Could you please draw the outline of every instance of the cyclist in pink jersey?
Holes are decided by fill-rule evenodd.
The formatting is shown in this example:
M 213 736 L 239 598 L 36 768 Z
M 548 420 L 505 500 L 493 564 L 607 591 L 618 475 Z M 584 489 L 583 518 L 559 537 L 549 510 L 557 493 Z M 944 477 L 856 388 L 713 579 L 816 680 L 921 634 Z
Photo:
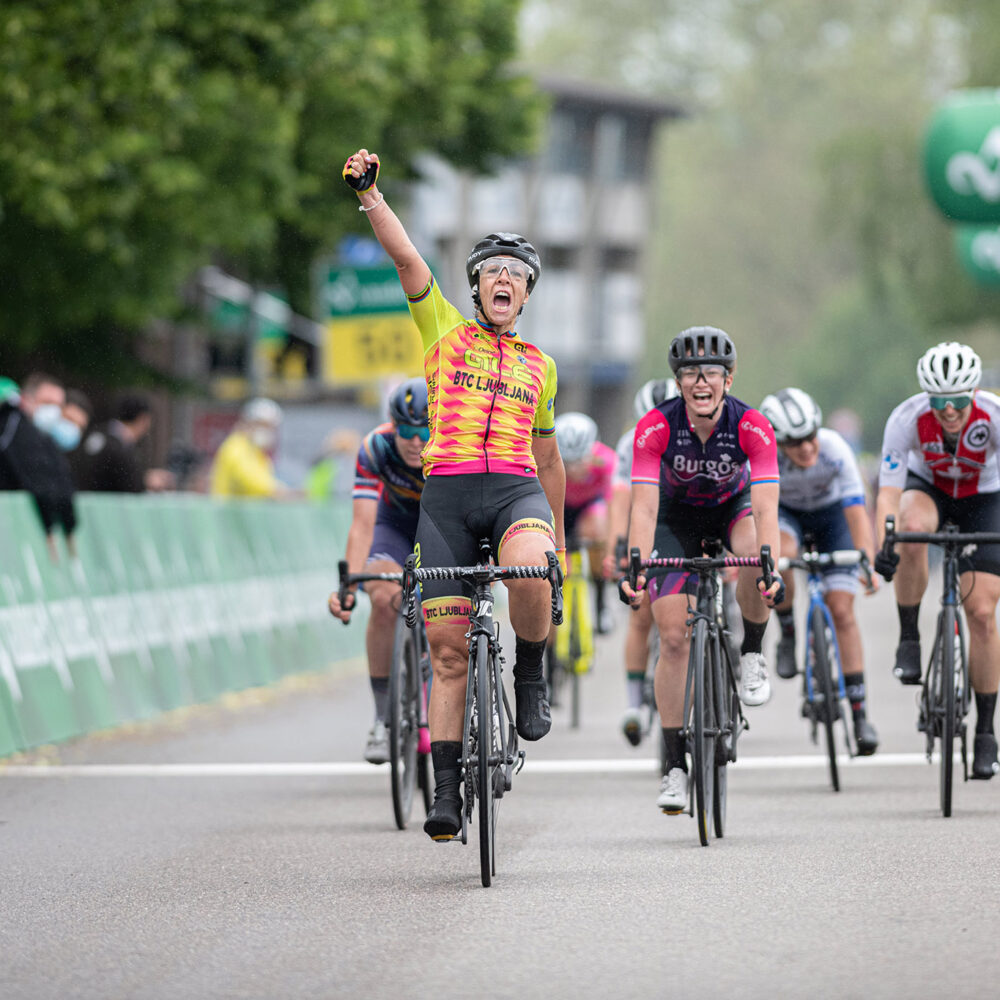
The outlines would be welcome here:
M 480 538 L 489 537 L 494 557 L 502 564 L 547 565 L 547 551 L 564 551 L 563 515 L 565 474 L 554 432 L 555 364 L 545 352 L 516 336 L 515 323 L 541 272 L 540 258 L 529 242 L 516 234 L 494 232 L 475 245 L 466 266 L 475 312 L 469 319 L 443 297 L 429 268 L 377 187 L 379 158 L 363 148 L 349 157 L 343 169 L 344 180 L 355 190 L 376 238 L 394 263 L 423 343 L 431 435 L 423 454 L 425 483 L 421 496 L 416 549 L 421 566 L 468 565 L 478 561 Z M 423 830 L 435 841 L 451 840 L 461 829 L 460 759 L 468 657 L 467 636 L 471 606 L 469 588 L 448 580 L 423 583 L 421 593 L 434 674 L 428 715 L 436 796 Z M 550 587 L 545 579 L 508 582 L 510 618 L 516 638 L 514 677 L 517 731 L 524 740 L 538 740 L 550 730 L 551 718 L 542 665 L 550 621 Z
M 612 494 L 612 482 L 617 460 L 614 450 L 598 440 L 598 428 L 592 418 L 581 412 L 569 412 L 558 416 L 555 423 L 557 440 L 566 471 L 566 492 L 564 522 L 566 537 L 587 550 L 591 577 L 595 595 L 595 618 L 598 634 L 610 632 L 613 626 L 611 611 L 605 604 L 605 579 L 602 562 L 603 551 L 608 533 L 609 504 Z
M 899 531 L 935 532 L 945 520 L 955 523 L 961 532 L 1000 531 L 1000 397 L 978 388 L 982 373 L 980 357 L 969 346 L 947 341 L 929 349 L 918 362 L 917 375 L 922 392 L 904 401 L 891 413 L 885 426 L 876 508 L 876 525 L 882 546 L 886 515 L 895 515 Z M 980 545 L 960 562 L 960 590 L 969 627 L 969 672 L 977 707 L 972 777 L 987 780 L 999 771 L 994 719 L 1000 674 L 1000 640 L 995 619 L 1000 592 L 1000 545 Z M 895 591 L 901 630 L 893 673 L 904 685 L 921 683 L 921 651 L 917 617 L 928 580 L 927 544 L 901 544 L 892 561 L 877 551 L 874 567 L 889 581 L 895 576 Z
M 754 556 L 765 543 L 776 557 L 779 551 L 777 450 L 772 427 L 758 411 L 730 395 L 737 352 L 727 333 L 715 327 L 695 327 L 684 331 L 671 342 L 668 358 L 681 394 L 653 408 L 637 425 L 633 455 L 630 542 L 647 559 L 654 549 L 660 557 L 700 556 L 704 539 L 718 539 L 737 556 Z M 656 667 L 655 694 L 662 727 L 666 767 L 656 805 L 666 814 L 678 814 L 687 806 L 688 780 L 685 742 L 682 734 L 684 694 L 689 645 L 688 596 L 697 584 L 692 574 L 672 573 L 649 581 L 650 598 L 660 638 L 660 657 Z M 743 618 L 744 636 L 740 651 L 740 699 L 747 705 L 763 705 L 771 695 L 767 668 L 761 650 L 770 608 L 782 601 L 785 588 L 778 574 L 766 590 L 759 570 L 740 569 L 736 592 Z M 634 605 L 639 598 L 626 579 L 620 586 L 623 599 Z M 639 576 L 637 591 L 646 587 L 646 578 Z

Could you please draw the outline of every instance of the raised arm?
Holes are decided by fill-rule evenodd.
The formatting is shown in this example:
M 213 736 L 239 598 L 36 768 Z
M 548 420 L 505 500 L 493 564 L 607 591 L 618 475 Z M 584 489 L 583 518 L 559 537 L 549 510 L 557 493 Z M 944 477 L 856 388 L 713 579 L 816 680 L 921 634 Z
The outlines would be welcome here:
M 361 203 L 360 208 L 366 215 L 376 238 L 396 266 L 404 292 L 408 295 L 415 295 L 426 289 L 431 277 L 430 269 L 411 241 L 399 219 L 391 209 L 377 186 L 379 167 L 379 157 L 363 148 L 347 159 L 343 173 L 345 180 L 356 192 Z M 359 190 L 356 184 L 369 182 L 369 186 Z

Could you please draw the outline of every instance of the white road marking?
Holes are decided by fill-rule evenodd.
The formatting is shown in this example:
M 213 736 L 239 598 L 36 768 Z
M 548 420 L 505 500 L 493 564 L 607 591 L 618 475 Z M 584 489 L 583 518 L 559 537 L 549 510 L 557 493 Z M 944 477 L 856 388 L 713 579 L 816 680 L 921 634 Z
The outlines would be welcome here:
M 388 774 L 388 766 L 378 767 L 362 762 L 295 762 L 289 763 L 217 763 L 38 765 L 0 765 L 0 777 L 44 778 L 49 777 L 343 777 L 367 776 L 380 778 Z M 527 761 L 522 774 L 602 774 L 651 772 L 658 768 L 658 761 L 652 758 L 581 759 Z M 742 756 L 734 766 L 736 770 L 792 770 L 827 767 L 827 757 L 819 755 L 790 755 L 786 756 Z M 927 765 L 926 755 L 918 753 L 886 753 L 864 758 L 838 757 L 838 764 L 848 768 L 891 767 Z

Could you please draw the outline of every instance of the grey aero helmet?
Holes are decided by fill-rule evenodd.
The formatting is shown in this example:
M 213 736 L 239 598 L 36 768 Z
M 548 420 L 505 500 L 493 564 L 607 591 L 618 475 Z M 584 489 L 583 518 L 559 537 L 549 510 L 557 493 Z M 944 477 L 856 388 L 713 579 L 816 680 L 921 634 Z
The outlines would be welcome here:
M 977 353 L 971 347 L 955 342 L 942 342 L 929 349 L 920 359 L 917 366 L 917 375 L 920 386 L 926 392 L 932 395 L 943 395 L 963 393 L 971 393 L 980 383 L 982 372 L 981 361 Z
M 669 346 L 668 359 L 672 371 L 676 374 L 680 368 L 693 365 L 721 365 L 731 374 L 735 367 L 737 355 L 735 347 L 730 337 L 721 329 L 709 326 L 687 328 L 675 337 Z
M 598 433 L 597 425 L 591 417 L 581 412 L 568 412 L 555 417 L 555 429 L 559 452 L 565 464 L 573 464 L 587 457 L 597 439 Z
M 415 377 L 401 383 L 390 396 L 388 402 L 389 417 L 397 424 L 405 424 L 413 426 L 428 426 L 428 391 L 424 377 Z
M 634 411 L 636 420 L 640 419 L 653 408 L 665 401 L 678 396 L 678 388 L 675 379 L 660 378 L 647 381 L 636 393 L 634 397 Z
M 818 431 L 822 424 L 822 413 L 820 407 L 810 395 L 799 388 L 789 387 L 766 397 L 759 407 L 760 412 L 767 418 L 774 430 L 777 442 L 783 443 L 789 440 L 808 438 Z

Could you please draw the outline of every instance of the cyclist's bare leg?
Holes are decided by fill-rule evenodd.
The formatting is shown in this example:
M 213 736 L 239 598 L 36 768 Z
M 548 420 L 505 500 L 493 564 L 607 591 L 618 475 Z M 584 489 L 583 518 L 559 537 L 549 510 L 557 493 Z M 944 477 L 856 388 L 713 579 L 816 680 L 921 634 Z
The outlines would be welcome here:
M 795 578 L 794 572 L 789 571 L 783 575 L 786 591 L 786 600 L 780 605 L 775 607 L 775 611 L 779 614 L 784 614 L 792 610 L 794 601 L 795 586 L 794 582 Z M 799 553 L 797 539 L 789 533 L 782 531 L 780 535 L 781 557 L 792 558 L 796 557 Z
M 928 577 L 927 544 L 900 544 L 897 549 L 900 555 L 900 560 L 894 579 L 895 593 L 897 604 L 905 607 L 919 605 L 927 587 Z M 937 530 L 939 521 L 937 509 L 932 498 L 921 491 L 910 490 L 902 492 L 897 530 L 903 532 L 933 532 Z
M 969 670 L 972 687 L 978 694 L 991 694 L 996 692 L 1000 683 L 1000 636 L 997 631 L 996 616 L 997 603 L 1000 599 L 1000 577 L 985 572 L 973 573 L 962 573 L 960 580 L 960 593 L 968 595 L 963 602 L 969 629 Z
M 637 608 L 629 613 L 624 652 L 625 666 L 628 675 L 644 675 L 647 669 L 648 643 L 649 632 L 653 624 L 652 608 L 647 596 L 643 596 Z
M 767 622 L 769 615 L 769 610 L 758 589 L 756 581 L 761 572 L 759 567 L 740 568 L 736 589 L 736 597 L 743 616 L 748 622 L 760 624 Z M 730 535 L 730 547 L 734 555 L 744 557 L 753 557 L 759 555 L 754 522 L 752 517 L 746 516 L 733 524 Z
M 433 674 L 428 712 L 428 723 L 432 741 L 458 741 L 462 740 L 468 664 L 468 641 L 466 637 L 469 627 L 467 617 L 464 622 L 427 623 L 427 632 L 431 655 Z
M 548 637 L 551 620 L 551 587 L 546 579 L 505 581 L 509 596 L 509 609 L 511 624 L 516 636 L 532 642 L 542 642 Z M 537 531 L 518 531 L 502 542 L 498 555 L 499 565 L 547 565 L 547 551 L 554 551 L 555 546 L 550 536 Z
M 608 512 L 605 504 L 589 506 L 576 522 L 576 533 L 582 545 L 588 552 L 588 560 L 591 578 L 595 580 L 603 578 L 603 559 L 608 529 Z
M 370 676 L 374 678 L 389 678 L 396 624 L 400 600 L 400 587 L 388 581 L 370 581 L 364 585 L 371 603 L 371 610 L 366 633 L 366 649 Z M 402 567 L 390 560 L 369 561 L 364 568 L 365 573 L 399 573 Z
M 671 594 L 659 598 L 652 604 L 652 614 L 660 635 L 660 655 L 656 666 L 655 685 L 656 702 L 663 728 L 677 728 L 683 725 L 683 706 L 689 644 L 687 623 L 688 611 L 688 596 L 681 594 Z
M 861 637 L 854 611 L 854 594 L 847 591 L 829 590 L 824 598 L 834 622 L 843 673 L 847 675 L 862 673 L 864 668 Z

